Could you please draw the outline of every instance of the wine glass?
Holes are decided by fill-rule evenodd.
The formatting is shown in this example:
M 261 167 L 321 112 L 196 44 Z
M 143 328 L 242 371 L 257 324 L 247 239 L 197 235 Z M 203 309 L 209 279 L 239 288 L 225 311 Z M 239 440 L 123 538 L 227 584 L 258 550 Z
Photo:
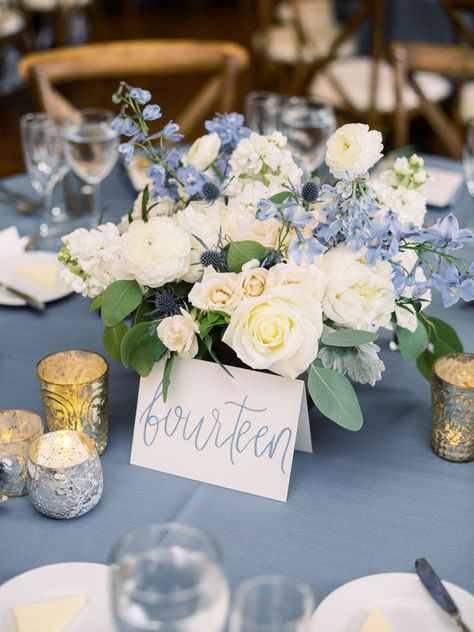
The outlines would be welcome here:
M 134 531 L 124 537 L 116 546 L 111 555 L 111 581 L 112 605 L 118 632 L 139 632 L 146 631 L 173 632 L 222 632 L 226 621 L 229 602 L 229 589 L 219 561 L 219 554 L 213 541 L 202 531 L 180 523 L 169 523 L 155 525 Z
M 264 91 L 254 91 L 247 94 L 245 101 L 245 121 L 247 126 L 252 130 L 260 134 L 269 134 L 278 129 L 281 96 L 275 93 Z
M 74 113 L 70 118 L 62 122 L 62 134 L 67 162 L 76 174 L 91 187 L 93 203 L 90 226 L 97 226 L 102 212 L 100 192 L 100 183 L 112 170 L 117 160 L 118 155 L 116 149 L 118 136 L 111 127 L 111 123 L 114 117 L 114 113 L 101 109 L 85 109 Z
M 257 576 L 244 582 L 237 588 L 230 617 L 229 632 L 308 632 L 315 604 L 312 590 L 306 583 L 279 575 Z
M 463 163 L 467 189 L 474 202 L 474 117 L 471 117 L 467 123 L 465 141 L 463 149 Z M 469 228 L 474 231 L 474 213 L 472 208 L 467 221 L 467 223 Z
M 57 120 L 43 113 L 28 113 L 21 118 L 20 127 L 24 160 L 34 190 L 43 197 L 44 205 L 42 216 L 39 227 L 39 238 L 43 243 L 58 240 L 59 234 L 63 232 L 62 225 L 54 224 L 59 218 L 59 214 L 52 209 L 52 195 L 54 187 L 63 175 L 61 168 L 63 163 L 63 148 Z
M 333 107 L 322 104 L 309 97 L 289 97 L 281 105 L 281 116 L 279 129 L 288 138 L 288 147 L 293 153 L 296 160 L 308 176 L 320 167 L 324 160 L 327 141 L 336 128 L 336 120 Z

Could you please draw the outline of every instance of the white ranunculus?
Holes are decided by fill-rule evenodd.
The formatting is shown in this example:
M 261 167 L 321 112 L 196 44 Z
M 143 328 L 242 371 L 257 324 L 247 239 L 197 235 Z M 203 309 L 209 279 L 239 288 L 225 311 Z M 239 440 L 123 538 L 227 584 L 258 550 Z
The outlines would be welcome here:
M 409 305 L 401 306 L 397 305 L 395 311 L 398 325 L 413 332 L 417 329 L 417 317 L 413 308 Z M 418 259 L 417 254 L 412 250 L 398 252 L 394 260 L 402 265 L 408 273 L 412 272 L 414 266 Z M 423 311 L 431 304 L 431 290 L 427 289 L 425 293 L 419 298 L 423 299 L 422 306 Z M 421 282 L 426 281 L 426 275 L 421 267 L 417 267 L 415 274 L 416 281 Z M 406 286 L 403 291 L 403 296 L 409 298 L 413 296 L 413 286 Z
M 171 351 L 177 352 L 180 357 L 185 358 L 194 358 L 198 351 L 198 342 L 196 334 L 199 333 L 199 326 L 189 313 L 181 308 L 181 314 L 168 317 L 162 320 L 157 327 L 157 335 L 166 347 Z
M 191 250 L 191 241 L 187 232 L 170 218 L 166 217 L 155 217 L 146 222 L 138 220 L 131 223 L 129 230 L 122 237 L 122 250 L 128 272 L 133 275 L 140 284 L 154 288 L 160 287 L 166 283 L 180 279 L 189 269 Z
M 60 258 L 66 264 L 61 273 L 61 277 L 72 290 L 85 296 L 93 298 L 99 294 L 114 281 L 134 278 L 127 271 L 121 249 L 121 238 L 117 226 L 111 223 L 106 223 L 95 229 L 88 230 L 84 228 L 79 228 L 61 238 L 65 248 L 61 251 Z
M 381 132 L 369 129 L 368 125 L 357 123 L 343 125 L 334 132 L 327 142 L 326 162 L 332 174 L 337 178 L 343 177 L 348 173 L 357 176 L 368 171 L 382 156 L 383 145 Z
M 288 285 L 298 285 L 304 288 L 313 298 L 316 302 L 321 302 L 326 288 L 326 279 L 321 269 L 317 265 L 311 264 L 306 264 L 298 265 L 292 262 L 280 263 L 270 268 L 268 273 L 267 284 L 268 287 L 274 287 Z M 320 261 L 323 258 L 319 257 Z
M 219 311 L 230 314 L 237 308 L 242 299 L 242 295 L 239 286 L 237 274 L 233 273 L 219 273 L 207 267 L 201 281 L 194 284 L 189 294 L 189 300 L 192 305 L 203 311 Z
M 232 241 L 250 240 L 258 242 L 268 248 L 274 249 L 278 242 L 278 238 L 282 225 L 272 218 L 262 221 L 256 219 L 254 212 L 249 210 L 237 210 L 228 213 L 223 224 L 223 235 L 228 237 Z
M 211 133 L 202 136 L 195 140 L 183 161 L 187 165 L 192 166 L 199 171 L 205 171 L 209 166 L 218 156 L 221 144 L 219 136 L 215 133 Z
M 269 272 L 267 269 L 253 266 L 253 267 L 248 266 L 247 268 L 243 269 L 241 273 L 238 274 L 238 281 L 243 297 L 254 297 L 259 296 L 264 293 Z M 252 260 L 252 262 L 257 261 L 257 265 L 259 265 L 258 260 Z
M 317 355 L 319 338 L 322 332 L 322 314 L 321 305 L 313 299 L 302 287 L 296 285 L 283 287 L 268 288 L 264 294 L 258 297 L 244 299 L 233 314 L 223 337 L 223 342 L 233 349 L 242 362 L 253 369 L 268 369 L 284 377 L 295 378 L 306 370 Z
M 376 330 L 380 327 L 389 327 L 391 315 L 395 308 L 395 291 L 391 280 L 392 270 L 390 263 L 386 261 L 379 261 L 371 267 L 365 262 L 363 250 L 355 251 L 343 243 L 323 254 L 323 271 L 327 280 L 327 285 L 323 300 L 323 308 L 325 316 L 338 324 L 351 328 L 365 330 Z
M 150 197 L 149 204 L 150 209 L 148 213 L 148 219 L 159 216 L 171 216 L 175 209 L 175 202 L 170 198 L 166 196 L 162 197 Z M 132 220 L 138 220 L 142 219 L 142 206 L 143 192 L 142 190 L 135 200 L 132 212 Z M 120 233 L 124 233 L 128 230 L 130 223 L 130 219 L 128 214 L 122 216 L 121 221 L 118 225 Z

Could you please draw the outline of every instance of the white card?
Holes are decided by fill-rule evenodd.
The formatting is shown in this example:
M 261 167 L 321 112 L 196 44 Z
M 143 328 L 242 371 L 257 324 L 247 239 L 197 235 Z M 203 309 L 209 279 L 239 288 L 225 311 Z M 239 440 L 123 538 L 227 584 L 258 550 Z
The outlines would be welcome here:
M 301 450 L 312 452 L 310 430 L 304 382 L 241 368 L 228 367 L 233 379 L 216 363 L 175 358 L 167 401 L 163 402 L 162 389 L 163 363 L 158 364 L 147 378 L 142 378 L 140 383 L 131 457 L 132 464 L 286 502 L 295 445 Z
M 432 179 L 428 180 L 423 186 L 421 190 L 426 197 L 428 204 L 442 208 L 448 206 L 455 196 L 464 179 L 463 175 L 458 172 L 428 166 L 427 170 L 432 175 Z

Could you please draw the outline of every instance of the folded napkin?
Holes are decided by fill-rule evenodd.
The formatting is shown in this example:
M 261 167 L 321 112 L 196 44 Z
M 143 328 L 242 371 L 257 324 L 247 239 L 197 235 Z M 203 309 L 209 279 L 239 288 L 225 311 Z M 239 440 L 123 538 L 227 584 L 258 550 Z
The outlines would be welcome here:
M 432 176 L 432 180 L 427 181 L 422 189 L 422 193 L 426 196 L 428 204 L 434 206 L 442 208 L 454 202 L 455 197 L 464 180 L 464 176 L 460 173 L 455 171 L 427 166 L 427 170 Z
M 29 237 L 20 237 L 18 230 L 14 225 L 10 227 L 0 231 L 0 259 L 8 258 L 10 257 L 19 255 L 23 253 L 28 242 Z

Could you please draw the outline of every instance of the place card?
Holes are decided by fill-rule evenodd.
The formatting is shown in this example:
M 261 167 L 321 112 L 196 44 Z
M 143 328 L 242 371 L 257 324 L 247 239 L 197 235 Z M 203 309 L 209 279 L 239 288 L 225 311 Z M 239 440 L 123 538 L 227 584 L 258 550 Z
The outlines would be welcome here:
M 241 368 L 227 367 L 232 377 L 216 364 L 200 360 L 187 360 L 175 358 L 167 400 L 163 401 L 162 383 L 164 363 L 157 364 L 149 376 L 141 379 L 138 398 L 131 457 L 132 464 L 286 502 L 293 458 L 294 448 L 312 453 L 310 429 L 304 382 Z

